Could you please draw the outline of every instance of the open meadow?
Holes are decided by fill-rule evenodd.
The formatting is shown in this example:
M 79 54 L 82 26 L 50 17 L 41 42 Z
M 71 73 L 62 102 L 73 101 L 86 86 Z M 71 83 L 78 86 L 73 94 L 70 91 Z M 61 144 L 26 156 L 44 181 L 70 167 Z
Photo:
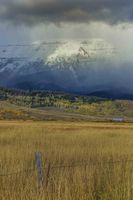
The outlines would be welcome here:
M 133 200 L 133 124 L 129 123 L 106 123 L 84 122 L 64 122 L 58 121 L 40 122 L 24 121 L 0 121 L 0 199 L 3 200 Z M 43 155 L 44 181 L 44 187 L 39 189 L 38 184 L 37 172 L 35 162 L 35 152 L 41 151 Z

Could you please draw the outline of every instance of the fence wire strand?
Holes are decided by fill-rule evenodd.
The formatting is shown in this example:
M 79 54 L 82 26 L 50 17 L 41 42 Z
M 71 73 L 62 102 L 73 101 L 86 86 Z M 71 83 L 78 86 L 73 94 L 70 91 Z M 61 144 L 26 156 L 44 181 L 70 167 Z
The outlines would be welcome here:
M 118 160 L 114 161 L 104 161 L 100 162 L 86 161 L 88 162 L 78 161 L 71 163 L 73 164 L 67 165 L 68 164 L 64 165 L 66 164 L 60 165 L 53 165 L 53 167 L 51 163 L 50 165 L 50 169 L 54 169 L 69 168 L 82 167 L 98 165 L 104 165 L 102 164 L 109 165 L 113 165 L 118 164 L 122 163 L 120 164 L 126 163 L 124 164 L 129 163 L 133 163 L 133 160 Z M 19 171 L 11 173 L 4 174 L 0 174 L 0 177 L 4 177 L 17 175 L 20 174 L 26 173 L 30 174 L 28 173 L 32 172 L 36 170 L 36 167 L 30 169 L 26 169 Z M 43 167 L 43 169 L 47 170 L 49 168 L 47 167 Z

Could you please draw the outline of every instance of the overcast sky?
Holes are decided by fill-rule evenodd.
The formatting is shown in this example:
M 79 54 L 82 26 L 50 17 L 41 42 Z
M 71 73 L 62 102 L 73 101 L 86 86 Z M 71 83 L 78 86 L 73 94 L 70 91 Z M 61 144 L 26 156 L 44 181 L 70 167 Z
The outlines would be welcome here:
M 111 82 L 112 86 L 124 86 L 125 88 L 132 89 L 133 81 L 133 54 L 133 0 L 0 0 L 0 45 L 29 43 L 34 42 L 62 40 L 84 40 L 94 38 L 102 39 L 118 50 L 119 55 L 112 59 L 110 63 L 103 66 L 103 63 L 96 65 L 96 70 L 94 70 L 97 79 L 96 79 L 88 73 L 87 78 L 88 87 L 90 84 L 89 80 L 92 80 L 92 85 L 105 84 Z M 105 69 L 105 73 L 101 74 L 100 67 Z
M 29 42 L 38 41 L 66 39 L 83 39 L 98 38 L 102 38 L 122 48 L 132 48 L 133 46 L 132 42 L 133 28 L 133 0 L 0 0 L 0 44 L 15 43 Z

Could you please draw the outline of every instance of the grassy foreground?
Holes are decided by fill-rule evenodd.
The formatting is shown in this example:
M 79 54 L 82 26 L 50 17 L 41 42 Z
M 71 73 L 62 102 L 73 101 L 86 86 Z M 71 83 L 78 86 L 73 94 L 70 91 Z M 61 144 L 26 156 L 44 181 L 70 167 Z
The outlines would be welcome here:
M 1 121 L 0 124 L 0 199 L 3 200 L 79 200 L 133 200 L 133 162 L 129 162 L 126 160 L 133 160 L 133 124 L 94 123 L 80 122 L 45 122 Z M 37 151 L 42 151 L 44 158 L 44 168 L 45 186 L 43 190 L 39 192 L 38 188 L 37 175 L 35 167 L 34 154 Z M 50 171 L 48 174 L 47 167 L 50 163 Z

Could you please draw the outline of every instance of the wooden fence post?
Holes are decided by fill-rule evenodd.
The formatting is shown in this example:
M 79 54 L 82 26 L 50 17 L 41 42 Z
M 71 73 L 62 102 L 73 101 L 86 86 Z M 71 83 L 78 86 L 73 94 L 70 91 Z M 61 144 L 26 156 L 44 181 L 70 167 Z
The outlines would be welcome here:
M 42 185 L 42 188 L 44 188 L 44 177 L 43 162 L 42 161 L 43 157 L 41 152 L 36 152 L 35 154 L 35 158 L 37 170 L 38 180 L 38 188 L 40 189 Z

